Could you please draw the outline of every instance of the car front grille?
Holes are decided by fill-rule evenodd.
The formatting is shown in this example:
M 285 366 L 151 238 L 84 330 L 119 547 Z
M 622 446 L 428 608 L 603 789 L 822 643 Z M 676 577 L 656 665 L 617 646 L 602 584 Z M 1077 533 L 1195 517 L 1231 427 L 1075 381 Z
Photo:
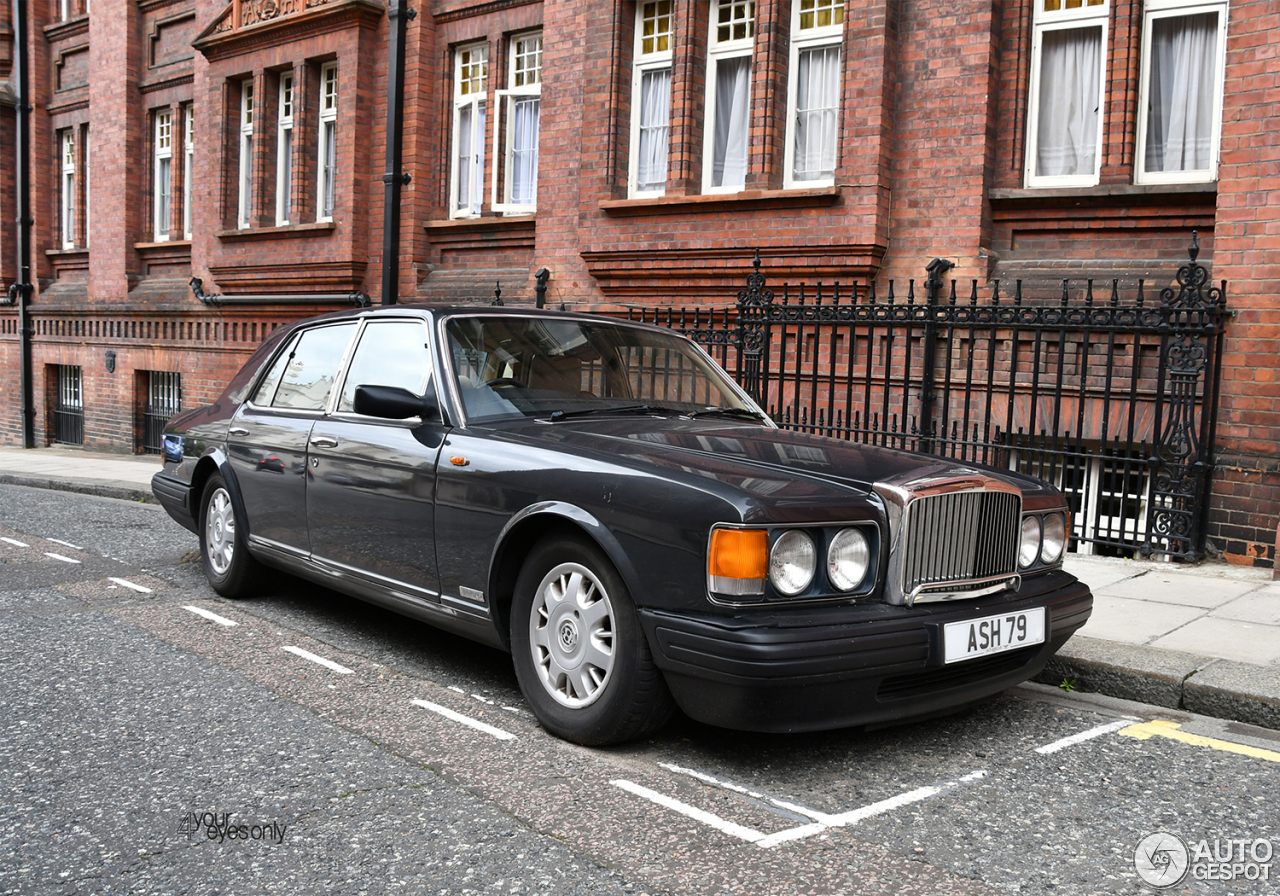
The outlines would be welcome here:
M 972 469 L 940 464 L 918 474 L 875 483 L 875 490 L 884 499 L 890 527 L 890 550 L 885 600 L 893 604 L 962 599 L 1019 587 L 1017 559 L 1021 533 L 1021 490 L 1006 481 Z
M 918 498 L 909 504 L 905 517 L 905 535 L 903 543 L 903 590 L 909 595 L 923 587 L 922 597 L 928 593 L 930 586 L 952 584 L 950 590 L 960 592 L 979 586 L 966 586 L 964 582 L 981 582 L 1016 573 L 1017 554 L 1020 536 L 1020 501 L 1019 496 L 1005 492 L 969 491 Z

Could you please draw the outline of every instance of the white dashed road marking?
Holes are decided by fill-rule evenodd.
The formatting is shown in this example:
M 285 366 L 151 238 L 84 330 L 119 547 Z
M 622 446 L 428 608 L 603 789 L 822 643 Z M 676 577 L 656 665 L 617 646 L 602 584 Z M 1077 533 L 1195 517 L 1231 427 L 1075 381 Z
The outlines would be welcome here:
M 3 541 L 11 545 L 19 547 L 30 547 L 27 543 L 8 537 L 0 537 L 0 541 Z
M 199 607 L 187 605 L 182 608 L 220 625 L 229 627 L 239 625 L 236 621 L 228 619 L 217 614 Z
M 517 736 L 508 732 L 439 705 L 420 699 L 413 699 L 411 703 L 454 721 L 485 733 L 499 740 L 514 740 Z
M 318 664 L 340 674 L 354 674 L 352 670 L 333 661 L 297 647 L 293 646 L 283 646 L 282 649 L 305 659 Z
M 53 559 L 77 565 L 81 564 L 81 561 L 51 552 L 43 552 L 45 556 L 49 557 Z
M 44 540 L 77 550 L 84 550 L 82 547 L 59 539 L 51 538 L 47 538 Z
M 1043 755 L 1048 755 L 1058 751 L 1121 729 L 1131 725 L 1138 720 L 1130 717 L 1123 720 L 1099 726 L 1036 748 L 1036 752 Z
M 764 834 L 751 828 L 728 821 L 713 814 L 696 808 L 673 798 L 649 789 L 625 779 L 616 779 L 609 783 L 624 790 L 693 819 L 731 836 L 753 843 L 758 843 L 766 838 Z
M 137 592 L 147 594 L 153 593 L 152 589 L 147 588 L 122 578 L 116 577 L 108 577 L 108 580 L 120 586 L 131 589 Z

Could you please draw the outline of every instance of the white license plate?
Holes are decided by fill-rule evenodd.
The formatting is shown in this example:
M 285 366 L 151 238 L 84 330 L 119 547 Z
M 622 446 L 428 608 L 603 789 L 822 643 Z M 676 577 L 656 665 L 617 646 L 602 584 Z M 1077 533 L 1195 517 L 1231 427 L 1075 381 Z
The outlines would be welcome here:
M 1045 639 L 1045 611 L 1043 607 L 944 625 L 944 663 L 948 664 L 1043 643 Z

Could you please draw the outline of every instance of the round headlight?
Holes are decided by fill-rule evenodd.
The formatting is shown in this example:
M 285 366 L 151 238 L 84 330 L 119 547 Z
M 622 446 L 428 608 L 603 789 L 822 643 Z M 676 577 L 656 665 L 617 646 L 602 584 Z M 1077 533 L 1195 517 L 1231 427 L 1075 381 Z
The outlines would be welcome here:
M 811 537 L 800 530 L 789 530 L 776 540 L 770 552 L 769 567 L 769 579 L 776 591 L 785 596 L 793 596 L 802 592 L 810 585 L 816 571 L 817 552 Z
M 867 572 L 870 561 L 870 548 L 865 534 L 859 528 L 847 528 L 840 531 L 832 540 L 828 550 L 827 571 L 831 584 L 840 591 L 851 591 L 861 583 Z
M 1043 521 L 1043 535 L 1040 556 L 1042 561 L 1048 565 L 1057 562 L 1062 555 L 1066 541 L 1066 529 L 1063 514 L 1054 513 L 1044 516 Z
M 1033 565 L 1040 553 L 1041 529 L 1038 517 L 1032 516 L 1027 516 L 1023 518 L 1021 529 L 1021 541 L 1019 553 L 1019 566 L 1024 569 Z

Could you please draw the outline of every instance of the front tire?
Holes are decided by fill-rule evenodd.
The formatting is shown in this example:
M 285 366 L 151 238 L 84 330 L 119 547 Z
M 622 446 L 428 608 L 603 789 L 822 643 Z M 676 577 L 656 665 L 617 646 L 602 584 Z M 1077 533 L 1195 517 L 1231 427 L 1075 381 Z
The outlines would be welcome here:
M 511 642 L 517 679 L 535 715 L 548 731 L 567 740 L 593 747 L 631 740 L 658 729 L 670 718 L 675 705 L 651 654 L 628 591 L 611 563 L 595 545 L 576 538 L 558 538 L 541 541 L 528 556 L 517 580 L 511 615 Z
M 253 596 L 260 588 L 265 570 L 248 552 L 245 536 L 240 525 L 224 477 L 219 473 L 214 473 L 208 478 L 201 501 L 200 528 L 200 541 L 204 572 L 212 588 L 222 596 L 235 599 Z

